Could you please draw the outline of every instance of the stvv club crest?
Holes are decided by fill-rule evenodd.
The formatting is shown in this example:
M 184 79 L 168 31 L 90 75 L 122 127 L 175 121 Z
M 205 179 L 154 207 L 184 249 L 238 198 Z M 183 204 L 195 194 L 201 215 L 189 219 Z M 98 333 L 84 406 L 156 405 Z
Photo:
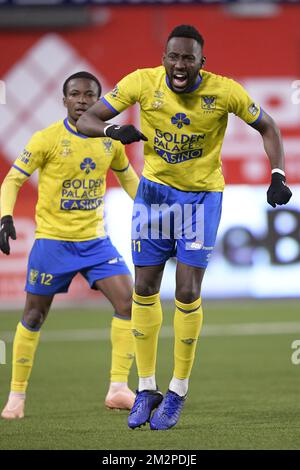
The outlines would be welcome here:
M 201 97 L 201 105 L 202 109 L 208 110 L 212 110 L 216 109 L 216 96 L 207 95 Z

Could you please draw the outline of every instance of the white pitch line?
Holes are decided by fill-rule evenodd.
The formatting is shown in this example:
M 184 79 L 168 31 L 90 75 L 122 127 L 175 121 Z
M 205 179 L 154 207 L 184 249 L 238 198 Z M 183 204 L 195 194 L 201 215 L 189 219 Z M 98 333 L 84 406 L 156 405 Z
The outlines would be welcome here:
M 201 335 L 208 337 L 243 336 L 277 335 L 286 334 L 295 334 L 300 333 L 300 322 L 276 322 L 272 323 L 257 323 L 208 325 L 204 326 Z M 41 342 L 68 342 L 91 341 L 101 341 L 110 339 L 110 328 L 102 329 L 77 329 L 63 330 L 43 331 L 41 337 Z M 173 327 L 169 326 L 163 326 L 160 333 L 160 338 L 169 338 L 173 337 Z M 0 339 L 8 343 L 13 342 L 14 332 L 10 331 L 0 332 Z

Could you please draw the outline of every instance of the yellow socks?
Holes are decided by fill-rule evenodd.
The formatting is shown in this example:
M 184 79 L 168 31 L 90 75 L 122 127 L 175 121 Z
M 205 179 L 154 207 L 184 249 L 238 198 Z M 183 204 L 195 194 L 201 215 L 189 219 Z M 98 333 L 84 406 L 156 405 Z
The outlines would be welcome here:
M 155 374 L 157 351 L 157 347 L 159 331 L 162 323 L 162 311 L 160 302 L 159 293 L 146 297 L 138 295 L 134 291 L 133 295 L 132 314 L 132 331 L 134 336 L 136 356 L 137 368 L 139 377 L 148 377 Z
M 174 350 L 174 376 L 178 379 L 187 379 L 190 375 L 194 360 L 197 340 L 200 333 L 203 319 L 203 314 L 201 304 L 201 297 L 192 303 L 188 304 L 182 303 L 175 299 L 176 311 L 175 309 L 174 326 L 175 339 Z
M 131 320 L 130 318 L 115 314 L 112 320 L 111 329 L 112 356 L 111 373 L 111 382 L 128 382 L 129 373 L 134 357 L 134 341 L 131 329 Z
M 12 372 L 11 391 L 14 392 L 25 393 L 27 388 L 35 353 L 40 337 L 40 331 L 31 329 L 23 322 L 20 322 L 17 327 L 13 345 L 13 357 Z

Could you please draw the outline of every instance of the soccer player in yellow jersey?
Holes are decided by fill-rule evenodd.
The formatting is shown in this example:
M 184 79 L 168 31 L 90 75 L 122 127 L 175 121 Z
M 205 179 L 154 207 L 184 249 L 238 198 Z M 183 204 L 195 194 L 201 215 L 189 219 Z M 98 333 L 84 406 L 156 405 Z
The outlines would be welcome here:
M 22 319 L 17 328 L 13 348 L 13 363 L 11 389 L 8 402 L 0 416 L 7 419 L 22 418 L 24 414 L 25 395 L 40 334 L 40 329 L 47 316 L 55 294 L 67 291 L 74 276 L 80 272 L 92 289 L 101 291 L 111 303 L 115 311 L 112 322 L 111 333 L 112 349 L 111 382 L 105 401 L 107 408 L 131 409 L 136 395 L 127 387 L 128 376 L 134 356 L 134 344 L 131 329 L 131 317 L 132 279 L 127 266 L 105 232 L 103 216 L 103 199 L 106 188 L 106 174 L 110 167 L 114 171 L 121 185 L 131 197 L 135 197 L 139 180 L 129 162 L 123 145 L 107 137 L 96 139 L 88 138 L 77 131 L 75 125 L 79 117 L 92 105 L 97 102 L 101 93 L 101 85 L 95 76 L 87 72 L 78 72 L 67 79 L 63 86 L 64 104 L 67 109 L 67 118 L 53 124 L 47 128 L 35 133 L 7 175 L 1 187 L 1 215 L 0 250 L 8 256 L 10 252 L 9 238 L 17 239 L 13 221 L 13 211 L 19 189 L 35 170 L 39 170 L 38 200 L 36 208 L 36 238 L 29 257 L 26 287 L 26 303 Z
M 194 359 L 197 340 L 200 333 L 203 316 L 200 293 L 202 281 L 208 261 L 214 246 L 221 213 L 222 193 L 224 186 L 220 155 L 229 113 L 234 113 L 261 134 L 265 150 L 270 162 L 272 176 L 267 199 L 274 208 L 278 204 L 287 204 L 292 194 L 285 184 L 284 157 L 280 133 L 274 121 L 249 96 L 242 86 L 233 80 L 204 70 L 203 38 L 192 25 L 180 25 L 173 30 L 168 38 L 163 58 L 163 66 L 134 71 L 119 82 L 114 89 L 82 115 L 77 124 L 78 130 L 87 135 L 96 137 L 105 135 L 125 143 L 144 140 L 145 166 L 135 201 L 132 228 L 132 250 L 136 276 L 132 310 L 132 325 L 135 338 L 136 356 L 139 378 L 138 394 L 128 419 L 129 428 L 136 428 L 150 420 L 150 428 L 158 430 L 169 429 L 177 423 L 188 391 L 188 383 Z M 174 329 L 175 334 L 173 375 L 167 392 L 164 397 L 157 389 L 155 378 L 155 368 L 158 336 L 162 321 L 162 312 L 159 297 L 160 286 L 165 263 L 169 257 L 175 255 L 177 259 Z M 141 111 L 141 132 L 132 125 L 116 126 L 105 122 L 135 103 L 139 103 Z

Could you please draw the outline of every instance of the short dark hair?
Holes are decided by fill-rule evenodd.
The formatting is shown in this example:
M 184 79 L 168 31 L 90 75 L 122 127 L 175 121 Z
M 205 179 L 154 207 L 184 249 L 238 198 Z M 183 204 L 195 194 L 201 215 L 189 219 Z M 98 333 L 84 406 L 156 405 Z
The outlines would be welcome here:
M 75 73 L 68 77 L 65 81 L 63 85 L 63 93 L 66 98 L 67 94 L 67 86 L 69 82 L 70 81 L 74 79 L 81 78 L 92 80 L 97 84 L 98 88 L 98 97 L 100 97 L 102 89 L 101 85 L 98 79 L 92 74 L 88 72 L 84 71 L 80 71 L 80 72 Z
M 167 42 L 174 37 L 182 37 L 191 38 L 197 41 L 203 49 L 204 43 L 204 39 L 195 27 L 191 25 L 178 25 L 173 29 L 168 38 Z

